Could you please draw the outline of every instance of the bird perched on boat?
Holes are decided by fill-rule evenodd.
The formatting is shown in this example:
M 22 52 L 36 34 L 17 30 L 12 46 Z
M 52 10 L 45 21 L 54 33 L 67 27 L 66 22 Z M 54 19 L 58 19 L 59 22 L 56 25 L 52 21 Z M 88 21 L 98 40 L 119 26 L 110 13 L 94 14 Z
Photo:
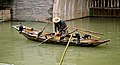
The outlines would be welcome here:
M 77 44 L 80 43 L 80 35 L 77 31 L 75 34 L 75 36 L 77 39 Z
M 20 35 L 23 30 L 24 29 L 22 24 L 20 22 L 19 31 Z
M 83 34 L 85 35 L 81 38 L 85 39 L 89 39 L 90 38 L 91 40 L 91 35 L 87 34 Z
M 56 18 L 53 18 L 54 28 L 56 34 L 62 34 L 60 35 L 67 33 L 67 28 L 68 28 L 66 23 L 64 23 L 66 22 L 62 20 L 58 17 L 54 17 Z

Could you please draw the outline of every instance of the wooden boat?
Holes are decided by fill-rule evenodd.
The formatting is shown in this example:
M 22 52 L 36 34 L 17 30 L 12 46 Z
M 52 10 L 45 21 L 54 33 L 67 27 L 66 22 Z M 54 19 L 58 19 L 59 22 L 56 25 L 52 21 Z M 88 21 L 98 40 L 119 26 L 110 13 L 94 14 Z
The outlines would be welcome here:
M 41 42 L 47 40 L 45 39 L 49 39 L 45 42 L 47 43 L 58 44 L 62 44 L 66 45 L 68 41 L 69 37 L 65 37 L 62 41 L 58 41 L 60 40 L 60 36 L 55 36 L 54 33 L 43 33 L 38 37 L 39 30 L 38 32 L 38 30 L 34 30 L 33 28 L 25 26 L 22 27 L 24 28 L 23 31 L 20 33 L 24 36 L 29 40 L 31 40 Z M 70 43 L 70 45 L 80 46 L 89 47 L 94 47 L 102 44 L 111 41 L 109 40 L 103 40 L 89 39 L 81 39 L 79 43 L 77 43 L 77 39 L 73 37 L 72 38 L 72 39 Z M 15 26 L 11 26 L 14 28 L 18 31 L 19 31 L 19 26 L 21 25 L 13 25 Z

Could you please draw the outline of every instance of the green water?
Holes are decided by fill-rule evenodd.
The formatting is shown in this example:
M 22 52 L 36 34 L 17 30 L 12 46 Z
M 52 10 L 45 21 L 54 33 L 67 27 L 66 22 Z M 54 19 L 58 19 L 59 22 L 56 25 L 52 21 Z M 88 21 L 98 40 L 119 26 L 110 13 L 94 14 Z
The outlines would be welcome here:
M 120 65 L 120 61 L 119 63 L 120 57 L 120 20 L 119 18 L 83 18 L 85 19 L 80 19 L 69 22 L 66 23 L 70 26 L 75 26 L 81 28 L 90 30 L 100 32 L 105 34 L 103 36 L 97 35 L 99 36 L 103 39 L 109 39 L 112 41 L 107 44 L 108 45 L 104 44 L 96 47 L 83 47 L 73 46 L 69 46 L 66 54 L 62 65 L 114 65 Z M 65 47 L 64 45 L 47 44 L 43 44 L 37 47 L 31 47 L 34 45 L 39 43 L 37 42 L 29 40 L 28 40 L 23 36 L 19 34 L 16 30 L 11 27 L 11 25 L 18 24 L 20 24 L 16 22 L 3 22 L 5 23 L 0 23 L 0 65 L 6 65 L 4 64 L 13 65 L 58 65 L 59 62 L 62 55 L 62 53 Z M 40 30 L 42 28 L 46 25 L 46 23 L 34 22 L 22 22 L 22 24 L 33 27 Z M 48 32 L 52 32 L 52 24 L 49 24 L 46 30 L 44 31 Z

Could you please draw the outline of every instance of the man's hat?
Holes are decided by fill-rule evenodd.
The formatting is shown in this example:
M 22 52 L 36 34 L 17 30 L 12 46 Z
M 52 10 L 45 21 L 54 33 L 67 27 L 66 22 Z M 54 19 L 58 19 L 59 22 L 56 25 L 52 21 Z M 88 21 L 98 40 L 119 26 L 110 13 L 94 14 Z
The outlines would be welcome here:
M 54 19 L 53 17 L 53 22 L 56 23 L 57 23 L 61 20 L 60 19 L 59 17 L 55 17 Z

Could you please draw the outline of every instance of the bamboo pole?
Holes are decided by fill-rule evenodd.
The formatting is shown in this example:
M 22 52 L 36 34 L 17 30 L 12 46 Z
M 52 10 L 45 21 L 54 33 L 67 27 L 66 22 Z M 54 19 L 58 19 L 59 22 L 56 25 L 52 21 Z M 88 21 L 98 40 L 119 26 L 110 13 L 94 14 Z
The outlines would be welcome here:
M 90 33 L 91 32 L 87 33 L 89 31 L 87 30 L 83 30 L 85 29 L 80 30 L 80 28 L 76 28 L 78 29 L 78 32 L 85 34 L 88 34 L 94 37 L 95 38 L 101 39 L 101 37 L 93 35 L 94 34 L 90 34 Z M 73 28 L 73 27 L 69 27 L 72 28 Z M 75 28 L 77 27 L 74 27 Z
M 104 34 L 102 33 L 101 33 L 93 31 L 80 28 L 76 27 L 74 27 L 68 26 L 71 28 L 76 28 L 82 31 L 95 34 L 102 35 Z
M 87 32 L 95 34 L 103 35 L 103 33 L 100 33 L 92 31 L 79 28 L 79 29 L 84 31 Z
M 88 34 L 96 38 L 101 39 L 101 37 L 96 36 L 92 34 L 82 31 L 79 30 L 79 32 L 86 34 Z
M 59 65 L 62 65 L 63 60 L 67 50 L 70 42 L 72 38 L 73 34 L 72 36 L 72 33 L 67 44 L 62 55 Z

